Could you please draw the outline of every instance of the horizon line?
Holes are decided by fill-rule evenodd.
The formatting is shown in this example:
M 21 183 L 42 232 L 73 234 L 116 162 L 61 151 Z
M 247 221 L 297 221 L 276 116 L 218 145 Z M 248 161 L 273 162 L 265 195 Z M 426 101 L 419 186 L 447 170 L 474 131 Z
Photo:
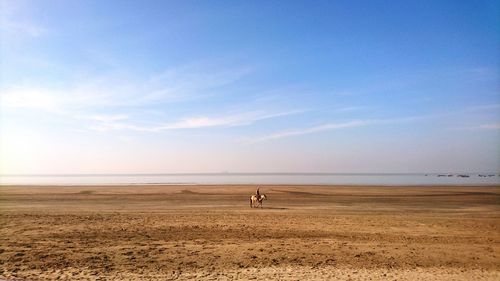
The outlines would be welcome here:
M 485 171 L 481 172 L 476 171 L 472 172 L 379 172 L 381 173 L 373 172 L 198 172 L 184 172 L 162 173 L 49 173 L 45 174 L 39 173 L 15 174 L 0 174 L 0 177 L 4 176 L 7 177 L 21 177 L 25 176 L 30 177 L 38 177 L 36 176 L 45 177 L 55 176 L 66 177 L 76 177 L 81 176 L 81 177 L 104 176 L 216 176 L 225 175 L 230 176 L 273 175 L 305 176 L 338 175 L 438 175 L 442 174 L 447 175 L 472 174 L 491 174 L 500 175 L 500 171 Z

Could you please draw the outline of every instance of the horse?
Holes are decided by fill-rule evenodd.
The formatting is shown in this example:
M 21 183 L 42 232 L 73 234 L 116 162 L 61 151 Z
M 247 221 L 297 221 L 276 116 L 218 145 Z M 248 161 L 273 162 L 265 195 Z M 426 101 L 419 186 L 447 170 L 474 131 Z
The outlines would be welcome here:
M 260 207 L 263 208 L 262 206 L 263 200 L 267 200 L 267 198 L 265 194 L 260 194 L 259 196 L 255 195 L 252 195 L 250 198 L 250 207 L 253 208 L 255 207 L 256 208 Z

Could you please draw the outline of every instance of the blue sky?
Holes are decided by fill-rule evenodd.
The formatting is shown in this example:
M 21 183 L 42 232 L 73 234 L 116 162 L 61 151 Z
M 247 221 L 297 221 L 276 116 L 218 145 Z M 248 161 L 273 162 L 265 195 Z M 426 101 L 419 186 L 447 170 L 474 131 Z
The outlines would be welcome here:
M 2 173 L 102 173 L 229 172 L 464 172 L 500 170 L 500 96 L 499 81 L 500 4 L 496 1 L 102 1 L 2 1 L 0 12 L 0 168 Z

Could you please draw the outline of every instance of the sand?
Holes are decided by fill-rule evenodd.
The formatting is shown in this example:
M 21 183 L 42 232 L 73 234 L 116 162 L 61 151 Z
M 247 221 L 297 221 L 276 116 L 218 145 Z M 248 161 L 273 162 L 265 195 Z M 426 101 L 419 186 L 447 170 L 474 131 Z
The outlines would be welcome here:
M 225 186 L 182 186 L 0 186 L 0 280 L 182 280 L 186 279 L 227 280 L 235 279 L 328 280 L 500 280 L 500 187 L 367 187 L 263 185 L 260 190 L 269 196 L 262 209 L 250 209 L 249 196 L 257 188 L 251 185 Z

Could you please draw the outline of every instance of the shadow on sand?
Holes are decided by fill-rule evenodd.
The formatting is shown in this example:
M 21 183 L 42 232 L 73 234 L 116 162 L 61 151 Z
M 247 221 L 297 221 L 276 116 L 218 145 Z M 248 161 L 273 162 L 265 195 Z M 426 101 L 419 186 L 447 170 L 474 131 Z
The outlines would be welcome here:
M 280 207 L 263 207 L 263 209 L 279 210 L 287 210 L 290 208 Z

